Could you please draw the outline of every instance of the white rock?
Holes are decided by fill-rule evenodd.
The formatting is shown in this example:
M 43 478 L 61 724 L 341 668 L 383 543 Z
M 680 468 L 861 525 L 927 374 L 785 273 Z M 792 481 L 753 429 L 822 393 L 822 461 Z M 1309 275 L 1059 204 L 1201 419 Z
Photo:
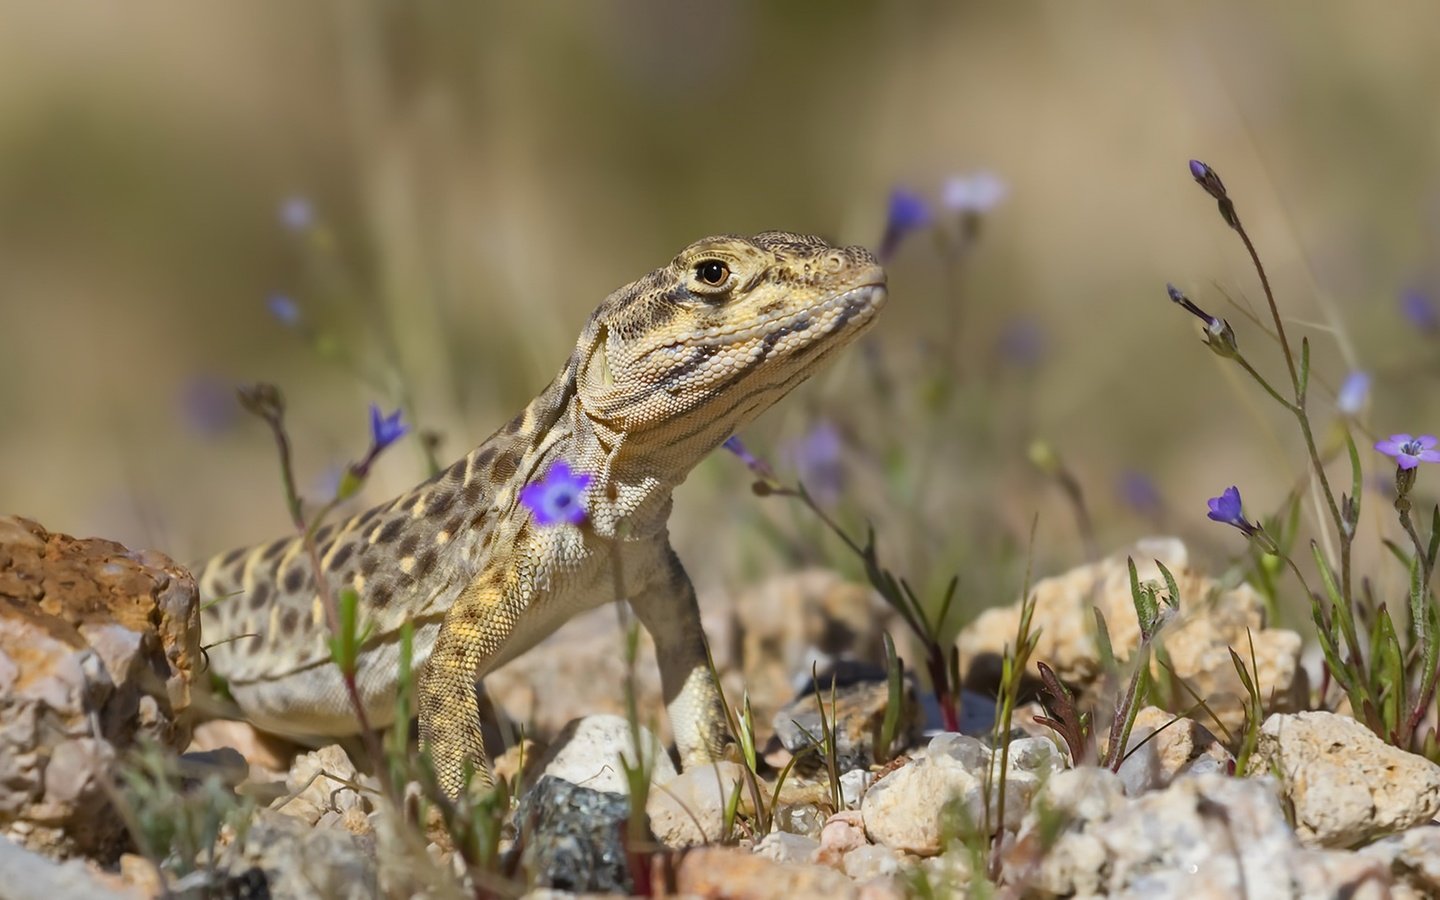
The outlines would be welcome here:
M 860 807 L 867 835 L 874 842 L 921 856 L 933 855 L 941 851 L 941 838 L 947 827 L 983 827 L 985 820 L 985 791 L 982 777 L 973 774 L 950 753 L 946 752 L 915 761 L 882 778 L 869 788 Z M 1003 826 L 1009 830 L 1018 827 L 1032 796 L 1042 781 L 1035 773 L 1011 768 L 1004 780 Z M 991 834 L 1000 824 L 1000 780 L 997 776 L 991 783 Z M 958 804 L 956 821 L 945 822 L 947 803 Z
M 755 848 L 754 852 L 780 863 L 799 863 L 806 864 L 814 862 L 820 850 L 820 842 L 812 838 L 780 831 L 776 831 L 765 836 Z
M 1125 785 L 1127 794 L 1133 796 L 1167 785 L 1183 774 L 1221 773 L 1229 775 L 1234 765 L 1234 758 L 1210 732 L 1198 723 L 1188 718 L 1179 718 L 1157 707 L 1146 707 L 1137 714 L 1127 746 L 1127 752 L 1118 773 Z
M 753 812 L 753 805 L 745 784 L 744 771 L 739 764 L 723 761 L 691 769 L 665 783 L 652 787 L 646 807 L 654 834 L 667 847 L 680 848 L 718 841 L 723 838 L 725 808 L 736 790 L 740 792 L 739 809 L 748 814 Z
M 984 743 L 975 737 L 953 732 L 942 732 L 931 739 L 925 750 L 924 756 L 933 759 L 944 757 L 961 765 L 973 774 L 982 772 L 990 760 L 991 751 Z
M 629 795 L 629 786 L 620 762 L 622 758 L 633 765 L 635 759 L 634 742 L 629 722 L 620 716 L 606 714 L 589 716 L 570 722 L 553 743 L 540 763 L 542 775 L 551 775 L 589 789 Z M 645 750 L 645 759 L 653 765 L 651 784 L 665 784 L 677 776 L 677 770 L 655 735 L 643 726 L 639 726 L 640 741 Z
M 1384 838 L 1360 850 L 1360 854 L 1383 862 L 1399 883 L 1415 891 L 1418 896 L 1440 896 L 1440 826 L 1429 825 L 1410 829 L 1400 834 Z
M 868 880 L 874 878 L 898 875 L 902 869 L 901 859 L 892 849 L 879 846 L 864 846 L 852 850 L 843 857 L 843 867 L 845 874 L 856 880 Z
M 1039 796 L 1018 837 L 1007 864 L 1032 866 L 1032 889 L 1065 896 L 1114 896 L 1158 898 L 1227 897 L 1382 898 L 1388 878 L 1381 860 L 1365 860 L 1359 854 L 1308 850 L 1300 846 L 1282 810 L 1277 783 L 1270 777 L 1238 778 L 1214 773 L 1182 776 L 1168 787 L 1126 801 L 1119 778 L 1102 770 L 1091 768 L 1056 773 Z M 1060 816 L 1060 832 L 1053 844 L 1037 853 L 1047 817 Z
M 839 780 L 841 791 L 842 801 L 847 809 L 858 809 L 865 792 L 874 780 L 873 774 L 863 769 L 855 769 L 841 775 Z
M 1274 714 L 1262 726 L 1259 744 L 1249 766 L 1251 773 L 1277 771 L 1284 792 L 1294 809 L 1297 834 L 1305 844 L 1332 847 L 1349 847 L 1432 820 L 1440 809 L 1440 765 L 1386 744 L 1360 722 L 1328 712 L 1316 711 L 1290 715 Z

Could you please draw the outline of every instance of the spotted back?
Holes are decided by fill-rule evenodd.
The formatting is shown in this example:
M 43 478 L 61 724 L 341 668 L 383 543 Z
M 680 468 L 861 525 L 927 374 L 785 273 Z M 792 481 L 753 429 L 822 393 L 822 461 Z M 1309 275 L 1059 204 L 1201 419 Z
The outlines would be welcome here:
M 513 506 L 520 481 L 567 399 L 568 380 L 563 374 L 544 394 L 472 452 L 414 490 L 343 521 L 323 525 L 315 535 L 320 565 L 333 596 L 350 587 L 360 598 L 360 615 L 375 642 L 393 641 L 403 622 L 411 621 L 419 632 L 427 623 L 438 622 L 458 594 L 483 567 L 504 511 Z M 291 536 L 239 549 L 214 557 L 201 569 L 201 594 L 212 603 L 202 614 L 202 637 L 212 666 L 232 687 L 272 679 L 329 662 L 327 614 L 314 578 L 314 564 L 299 537 Z M 417 646 L 417 662 L 429 650 Z

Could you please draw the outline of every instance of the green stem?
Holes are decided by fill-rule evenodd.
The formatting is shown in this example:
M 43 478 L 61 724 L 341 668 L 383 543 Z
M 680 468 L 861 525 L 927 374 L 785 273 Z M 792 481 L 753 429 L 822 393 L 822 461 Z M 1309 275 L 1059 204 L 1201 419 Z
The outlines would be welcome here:
M 1267 274 L 1252 242 L 1236 212 L 1234 216 L 1234 226 L 1244 245 L 1256 269 L 1271 312 L 1293 387 L 1297 396 L 1300 392 L 1300 382 L 1293 352 L 1289 344 Z

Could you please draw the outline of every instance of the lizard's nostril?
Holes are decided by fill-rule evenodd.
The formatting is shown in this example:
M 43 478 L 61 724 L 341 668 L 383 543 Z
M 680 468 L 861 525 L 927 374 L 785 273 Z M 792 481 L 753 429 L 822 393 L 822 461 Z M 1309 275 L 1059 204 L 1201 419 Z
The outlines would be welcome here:
M 847 263 L 845 255 L 838 251 L 827 254 L 826 259 L 826 266 L 830 272 L 837 273 L 843 270 Z

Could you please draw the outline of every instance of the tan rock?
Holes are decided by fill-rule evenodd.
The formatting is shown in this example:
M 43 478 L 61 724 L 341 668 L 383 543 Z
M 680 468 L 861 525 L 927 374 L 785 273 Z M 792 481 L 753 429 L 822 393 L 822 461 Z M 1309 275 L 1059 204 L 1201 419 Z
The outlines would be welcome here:
M 1237 730 L 1243 723 L 1244 690 L 1227 650 L 1233 647 L 1249 665 L 1258 666 L 1260 691 L 1269 712 L 1301 709 L 1305 693 L 1305 676 L 1300 664 L 1301 638 L 1296 632 L 1266 627 L 1263 599 L 1247 584 L 1228 591 L 1189 567 L 1186 547 L 1176 539 L 1141 540 L 1132 550 L 1036 583 L 1036 610 L 1033 622 L 1040 634 L 1029 672 L 1038 678 L 1037 662 L 1048 663 L 1061 679 L 1091 699 L 1101 672 L 1093 609 L 1101 609 L 1117 658 L 1127 660 L 1139 645 L 1139 629 L 1131 595 L 1126 557 L 1133 555 L 1141 581 L 1160 581 L 1161 575 L 1153 560 L 1163 561 L 1175 577 L 1181 594 L 1179 615 L 1162 630 L 1161 640 L 1179 677 L 1207 701 L 1228 729 Z M 957 642 L 962 663 L 970 668 L 973 678 L 983 680 L 1015 638 L 1020 613 L 1018 603 L 986 611 L 962 631 Z M 1251 663 L 1250 642 L 1253 637 L 1255 660 Z
M 77 539 L 49 532 L 25 519 L 0 517 L 0 832 L 27 847 L 54 857 L 82 854 L 112 861 L 124 846 L 124 826 L 105 789 L 115 761 L 132 750 L 142 738 L 177 751 L 187 744 L 191 678 L 199 664 L 198 595 L 190 574 L 159 553 L 130 551 L 113 541 Z
M 247 722 L 217 719 L 200 723 L 194 727 L 187 753 L 207 752 L 223 748 L 232 748 L 242 755 L 251 768 L 250 776 L 254 781 L 281 776 L 288 770 L 296 750 L 295 746 L 284 740 L 257 730 Z
M 1440 810 L 1440 765 L 1385 743 L 1360 722 L 1328 712 L 1315 711 L 1289 715 L 1276 714 L 1266 720 L 1248 770 L 1252 773 L 1275 772 L 1294 811 L 1297 835 L 1307 844 L 1331 847 L 1349 847 L 1432 820 Z
M 783 864 L 759 855 L 735 848 L 705 847 L 688 853 L 679 862 L 675 875 L 676 894 L 717 900 L 769 900 L 776 897 L 811 898 L 823 897 L 829 900 L 859 900 L 862 889 L 844 875 L 834 869 L 817 865 Z
M 869 586 L 852 582 L 829 570 L 813 569 L 776 576 L 739 593 L 734 599 L 732 631 L 738 642 L 738 661 L 758 720 L 767 721 L 795 695 L 796 679 L 808 676 L 813 661 L 822 672 L 830 663 L 841 660 L 854 660 L 883 665 L 883 632 L 888 629 L 899 638 L 894 613 Z
M 753 805 L 744 778 L 744 771 L 739 764 L 724 761 L 690 769 L 667 782 L 652 788 L 646 808 L 654 835 L 667 847 L 680 848 L 716 842 L 723 838 L 725 809 L 735 791 L 740 791 L 739 809 L 746 814 L 753 813 Z
M 371 798 L 355 790 L 360 775 L 340 745 L 329 745 L 297 758 L 286 778 L 287 795 L 276 800 L 271 804 L 270 809 L 312 825 L 318 824 L 326 813 L 335 813 L 335 818 L 326 821 L 339 825 L 341 816 L 352 807 L 360 807 L 367 813 L 372 807 Z
M 818 853 L 816 859 L 823 864 L 840 867 L 846 854 L 869 843 L 865 835 L 863 818 L 860 812 L 847 810 L 832 816 L 823 826 L 820 836 Z

